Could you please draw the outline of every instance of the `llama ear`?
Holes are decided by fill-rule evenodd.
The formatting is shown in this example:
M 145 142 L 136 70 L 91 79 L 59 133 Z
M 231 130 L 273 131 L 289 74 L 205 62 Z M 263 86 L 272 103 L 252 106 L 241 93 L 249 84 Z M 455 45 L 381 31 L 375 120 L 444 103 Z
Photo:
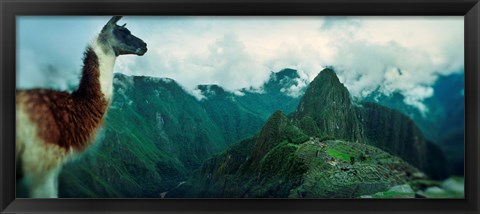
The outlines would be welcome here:
M 109 20 L 110 21 L 106 24 L 111 26 L 114 25 L 112 26 L 116 25 L 116 23 L 124 16 L 114 16 Z

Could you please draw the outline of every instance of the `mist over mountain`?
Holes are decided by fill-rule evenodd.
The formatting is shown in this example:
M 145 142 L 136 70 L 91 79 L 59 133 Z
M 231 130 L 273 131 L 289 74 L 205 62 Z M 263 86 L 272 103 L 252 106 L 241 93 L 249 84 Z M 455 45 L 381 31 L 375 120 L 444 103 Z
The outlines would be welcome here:
M 402 158 L 409 163 L 420 169 L 424 170 L 437 179 L 446 176 L 442 169 L 445 164 L 445 158 L 441 151 L 433 153 L 437 157 L 435 162 L 429 161 L 430 154 L 433 150 L 438 151 L 437 146 L 433 145 L 424 138 L 422 133 L 411 119 L 399 112 L 379 105 L 375 103 L 362 102 L 354 104 L 347 89 L 338 79 L 332 68 L 326 68 L 320 72 L 318 76 L 311 82 L 296 111 L 292 114 L 292 118 L 298 123 L 300 128 L 306 129 L 310 136 L 316 136 L 321 138 L 338 139 L 354 142 L 359 142 L 372 145 L 387 151 Z
M 271 72 L 268 81 L 259 89 L 242 89 L 241 91 L 244 95 L 236 98 L 242 106 L 251 111 L 261 115 L 265 120 L 274 112 L 278 110 L 288 113 L 293 112 L 297 106 L 301 97 L 306 89 L 306 80 L 301 78 L 296 70 L 290 69 L 284 69 L 278 72 Z
M 205 98 L 199 101 L 174 80 L 167 78 L 158 78 L 143 76 L 129 76 L 117 73 L 114 76 L 114 97 L 102 131 L 97 138 L 97 146 L 91 149 L 79 159 L 69 164 L 70 167 L 65 167 L 60 176 L 60 197 L 160 197 L 159 194 L 175 187 L 212 155 L 225 150 L 228 145 L 255 134 L 262 126 L 270 114 L 278 107 L 285 111 L 293 111 L 299 99 L 285 94 L 281 90 L 289 85 L 289 80 L 299 76 L 293 69 L 270 74 L 272 79 L 267 82 L 260 93 L 245 88 L 241 96 L 215 85 L 201 85 L 197 87 Z
M 396 196 L 415 197 L 414 191 L 396 192 L 397 186 L 407 185 L 418 191 L 424 190 L 423 179 L 446 179 L 445 165 L 450 159 L 445 160 L 444 152 L 424 137 L 423 131 L 417 127 L 416 121 L 396 110 L 371 102 L 358 102 L 353 100 L 348 90 L 339 80 L 332 68 L 326 68 L 308 85 L 294 69 L 286 69 L 273 73 L 260 89 L 247 88 L 232 92 L 217 85 L 199 85 L 195 96 L 172 79 L 114 74 L 114 97 L 102 131 L 98 137 L 96 146 L 79 159 L 66 166 L 60 176 L 60 197 L 274 197 L 313 198 L 384 197 L 377 195 L 390 194 Z
M 114 78 L 114 97 L 103 128 L 103 135 L 98 138 L 97 147 L 90 150 L 78 160 L 69 164 L 62 172 L 60 176 L 60 197 L 160 197 L 160 193 L 170 189 L 186 178 L 190 171 L 201 165 L 202 161 L 215 152 L 219 152 L 226 148 L 227 144 L 220 128 L 216 126 L 201 104 L 174 81 L 170 79 L 133 76 L 116 74 Z
M 433 88 L 434 92 L 433 96 L 424 101 L 425 106 L 428 108 L 428 112 L 424 115 L 414 107 L 404 103 L 405 97 L 399 93 L 393 93 L 389 97 L 377 91 L 371 94 L 363 100 L 366 102 L 373 102 L 401 112 L 411 118 L 422 132 L 425 138 L 437 145 L 442 149 L 446 156 L 450 171 L 455 174 L 463 175 L 464 171 L 464 76 L 463 74 L 454 74 L 446 76 L 440 76 Z
M 334 71 L 328 67 L 322 71 L 309 85 L 296 110 L 287 117 L 280 111 L 274 112 L 257 135 L 233 145 L 226 151 L 206 161 L 201 168 L 185 184 L 172 190 L 167 197 L 241 197 L 346 198 L 377 194 L 400 185 L 405 185 L 425 176 L 422 171 L 437 179 L 445 178 L 446 174 L 444 170 L 445 160 L 443 153 L 438 147 L 424 139 L 422 134 L 411 119 L 397 111 L 372 103 L 353 104 L 347 89 L 339 81 Z M 395 192 L 396 196 L 406 194 L 412 198 L 413 189 L 410 193 Z
M 464 198 L 464 178 L 464 26 L 462 17 L 355 17 L 341 16 L 267 17 L 217 17 L 213 16 L 191 17 L 175 16 L 139 17 L 123 17 L 120 25 L 128 23 L 133 33 L 148 44 L 149 52 L 141 57 L 125 56 L 116 58 L 114 69 L 113 97 L 101 129 L 96 135 L 96 142 L 84 153 L 64 166 L 59 176 L 59 196 L 66 198 L 297 198 Z M 78 86 L 85 47 L 103 27 L 109 17 L 56 17 L 18 16 L 17 21 L 16 89 L 45 88 L 72 92 Z M 23 191 L 17 185 L 17 194 Z

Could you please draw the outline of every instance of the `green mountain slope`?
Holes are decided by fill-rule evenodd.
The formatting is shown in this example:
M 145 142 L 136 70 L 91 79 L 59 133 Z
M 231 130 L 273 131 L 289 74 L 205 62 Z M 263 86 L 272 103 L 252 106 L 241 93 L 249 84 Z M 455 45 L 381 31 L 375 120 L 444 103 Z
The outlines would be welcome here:
M 280 86 L 275 86 L 276 81 L 282 79 L 282 83 L 287 84 L 286 78 L 296 74 L 296 71 L 288 73 L 281 72 L 272 74 L 276 79 L 275 81 L 268 81 L 268 88 L 276 88 L 261 94 L 251 91 L 242 96 L 238 96 L 219 87 L 213 87 L 215 95 L 200 101 L 195 98 L 173 80 L 165 78 L 156 78 L 140 76 L 129 76 L 117 73 L 114 77 L 114 97 L 102 130 L 98 135 L 95 146 L 79 158 L 68 164 L 62 171 L 60 177 L 60 197 L 161 197 L 163 193 L 175 187 L 183 181 L 209 157 L 224 150 L 230 144 L 255 134 L 265 122 L 266 116 L 271 114 L 270 109 L 277 105 L 278 97 L 288 106 L 295 103 L 295 98 L 282 94 Z M 206 93 L 207 88 L 212 89 L 211 86 L 198 86 L 202 93 Z M 283 74 L 281 79 L 276 77 Z
M 255 112 L 252 112 L 246 109 L 237 102 L 237 96 L 230 92 L 225 91 L 224 89 L 216 85 L 200 85 L 198 88 L 206 98 L 200 101 L 202 106 L 212 120 L 221 130 L 226 142 L 233 143 L 248 136 L 255 134 L 265 121 L 263 117 Z
M 292 116 L 294 120 L 298 121 L 300 127 L 306 129 L 312 135 L 324 137 L 330 137 L 336 139 L 341 139 L 354 142 L 364 142 L 364 138 L 361 123 L 359 122 L 347 88 L 341 83 L 333 70 L 328 68 L 321 71 L 313 81 L 309 85 L 298 106 Z
M 227 145 L 220 128 L 216 126 L 199 102 L 172 80 L 146 77 L 133 77 L 115 74 L 114 99 L 106 118 L 103 133 L 97 141 L 98 146 L 90 149 L 87 154 L 65 167 L 61 174 L 60 197 L 159 197 L 161 193 L 175 186 L 212 154 L 223 150 Z
M 398 111 L 387 108 L 374 103 L 358 103 L 354 104 L 351 99 L 348 91 L 338 79 L 332 68 L 326 68 L 319 73 L 315 79 L 311 82 L 294 113 L 290 116 L 296 123 L 301 128 L 307 133 L 312 136 L 317 136 L 330 139 L 340 139 L 353 142 L 366 143 L 375 146 L 401 158 L 435 178 L 445 178 L 446 172 L 443 168 L 445 164 L 445 157 L 438 147 L 425 139 L 422 133 L 412 120 Z M 434 158 L 437 161 L 431 161 L 430 157 Z
M 443 150 L 447 160 L 448 167 L 450 172 L 459 175 L 464 175 L 464 93 L 464 71 L 459 73 L 446 76 L 440 76 L 433 87 L 434 93 L 432 97 L 425 99 L 424 104 L 429 110 L 423 114 L 415 108 L 409 105 L 406 105 L 404 101 L 405 97 L 399 93 L 394 93 L 389 96 L 383 95 L 380 91 L 376 91 L 364 99 L 365 102 L 374 102 L 392 109 L 398 110 L 412 119 L 422 132 L 426 139 L 430 140 L 437 145 Z
M 385 150 L 402 158 L 411 164 L 426 172 L 431 177 L 440 179 L 445 178 L 447 172 L 445 168 L 446 161 L 443 153 L 438 146 L 426 140 L 420 130 L 410 118 L 395 110 L 373 103 L 362 103 L 362 106 L 357 108 L 358 115 L 363 124 L 364 129 L 368 144 L 372 145 Z
M 166 197 L 220 197 L 237 198 L 241 197 L 282 198 L 350 198 L 386 190 L 392 186 L 406 183 L 412 176 L 420 174 L 418 170 L 402 160 L 373 146 L 357 143 L 338 140 L 323 140 L 313 137 L 309 138 L 302 131 L 291 124 L 281 112 L 276 112 L 271 117 L 258 136 L 243 141 L 230 147 L 227 151 L 206 161 L 202 167 L 187 183 L 167 193 Z
M 295 70 L 287 69 L 272 74 L 260 92 L 244 88 L 240 94 L 227 91 L 217 85 L 202 85 L 197 88 L 205 98 L 198 100 L 186 91 L 173 80 L 164 78 L 138 77 L 115 74 L 114 97 L 102 131 L 98 134 L 97 144 L 84 155 L 66 166 L 60 176 L 60 197 L 234 197 L 349 198 L 353 197 L 387 195 L 405 188 L 399 186 L 426 178 L 423 172 L 434 178 L 444 178 L 444 155 L 438 147 L 425 139 L 413 121 L 399 112 L 373 103 L 353 103 L 348 91 L 338 79 L 333 69 L 327 68 L 319 73 L 307 88 L 301 88 L 301 79 Z M 297 96 L 292 96 L 290 89 L 299 89 L 295 91 Z
M 348 91 L 338 80 L 333 70 L 328 68 L 321 72 L 308 87 L 296 110 L 287 117 L 280 110 L 272 114 L 257 136 L 245 140 L 232 146 L 224 152 L 206 161 L 186 183 L 168 192 L 166 197 L 228 197 L 237 198 L 241 197 L 310 198 L 348 198 L 372 195 L 376 197 L 406 196 L 415 197 L 412 189 L 403 187 L 417 180 L 427 179 L 423 171 L 435 178 L 444 178 L 443 168 L 444 156 L 437 146 L 425 140 L 413 121 L 399 112 L 373 103 L 353 104 Z
M 293 112 L 299 103 L 301 97 L 304 93 L 306 87 L 302 87 L 302 85 L 306 85 L 306 80 L 301 79 L 297 71 L 292 69 L 284 69 L 276 73 L 272 72 L 267 82 L 262 86 L 260 91 L 257 91 L 249 89 L 244 89 L 240 91 L 245 95 L 236 97 L 236 100 L 240 106 L 249 111 L 262 117 L 265 122 L 273 112 L 280 110 L 286 113 Z M 296 88 L 298 89 L 297 93 L 290 93 L 289 88 Z

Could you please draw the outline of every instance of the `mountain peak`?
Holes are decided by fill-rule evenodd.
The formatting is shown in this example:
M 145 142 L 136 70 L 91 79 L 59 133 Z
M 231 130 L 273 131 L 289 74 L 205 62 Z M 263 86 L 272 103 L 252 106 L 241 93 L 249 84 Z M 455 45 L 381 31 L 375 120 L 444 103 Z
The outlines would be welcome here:
M 284 68 L 286 69 L 281 70 L 278 72 L 272 72 L 271 75 L 274 75 L 277 80 L 281 80 L 287 77 L 291 79 L 299 78 L 300 77 L 297 70 L 289 68 Z
M 318 133 L 315 134 L 324 137 L 335 137 L 333 138 L 354 141 L 363 141 L 363 131 L 360 122 L 359 122 L 348 91 L 346 87 L 341 83 L 332 68 L 326 68 L 320 72 L 310 84 L 300 102 L 293 116 L 299 124 L 306 122 L 305 119 L 313 120 L 318 128 Z
M 275 111 L 269 118 L 266 123 L 263 127 L 259 134 L 258 140 L 257 140 L 255 152 L 253 155 L 253 160 L 258 160 L 267 152 L 280 142 L 281 135 L 283 128 L 287 125 L 288 121 L 287 117 L 283 113 L 282 111 Z
M 267 92 L 271 92 L 276 93 L 287 96 L 296 97 L 302 96 L 305 90 L 307 84 L 308 86 L 308 82 L 306 79 L 302 79 L 299 74 L 297 70 L 287 68 L 276 72 L 271 72 L 270 76 L 267 82 L 263 85 L 263 89 Z
M 224 97 L 228 95 L 228 93 L 225 89 L 218 85 L 214 84 L 209 84 L 211 85 L 198 85 L 197 88 L 198 89 L 201 91 L 202 95 L 203 95 L 207 97 L 214 97 L 212 96 L 219 97 Z
M 332 68 L 326 68 L 322 70 L 312 82 L 320 82 L 323 84 L 328 84 L 326 83 L 333 84 L 340 84 L 344 85 L 339 81 L 338 77 L 335 72 Z
M 216 84 L 209 84 L 207 85 L 199 85 L 196 87 L 202 91 L 210 90 L 218 92 L 222 92 L 222 93 L 226 91 L 220 86 Z

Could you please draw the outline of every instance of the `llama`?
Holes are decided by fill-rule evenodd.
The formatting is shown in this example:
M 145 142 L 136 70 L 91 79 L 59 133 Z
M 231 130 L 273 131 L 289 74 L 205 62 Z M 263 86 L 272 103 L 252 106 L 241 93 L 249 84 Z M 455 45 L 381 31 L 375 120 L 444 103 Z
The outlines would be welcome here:
M 71 93 L 45 89 L 16 90 L 16 152 L 17 172 L 22 174 L 29 188 L 29 196 L 35 198 L 58 198 L 58 175 L 63 165 L 70 159 L 80 154 L 88 148 L 93 142 L 97 128 L 101 127 L 103 120 L 111 101 L 113 91 L 112 87 L 114 62 L 119 55 L 133 54 L 141 56 L 147 52 L 147 46 L 145 42 L 131 34 L 127 28 L 116 24 L 122 16 L 114 16 L 107 23 L 93 42 L 85 50 L 83 62 L 82 76 L 78 88 Z

